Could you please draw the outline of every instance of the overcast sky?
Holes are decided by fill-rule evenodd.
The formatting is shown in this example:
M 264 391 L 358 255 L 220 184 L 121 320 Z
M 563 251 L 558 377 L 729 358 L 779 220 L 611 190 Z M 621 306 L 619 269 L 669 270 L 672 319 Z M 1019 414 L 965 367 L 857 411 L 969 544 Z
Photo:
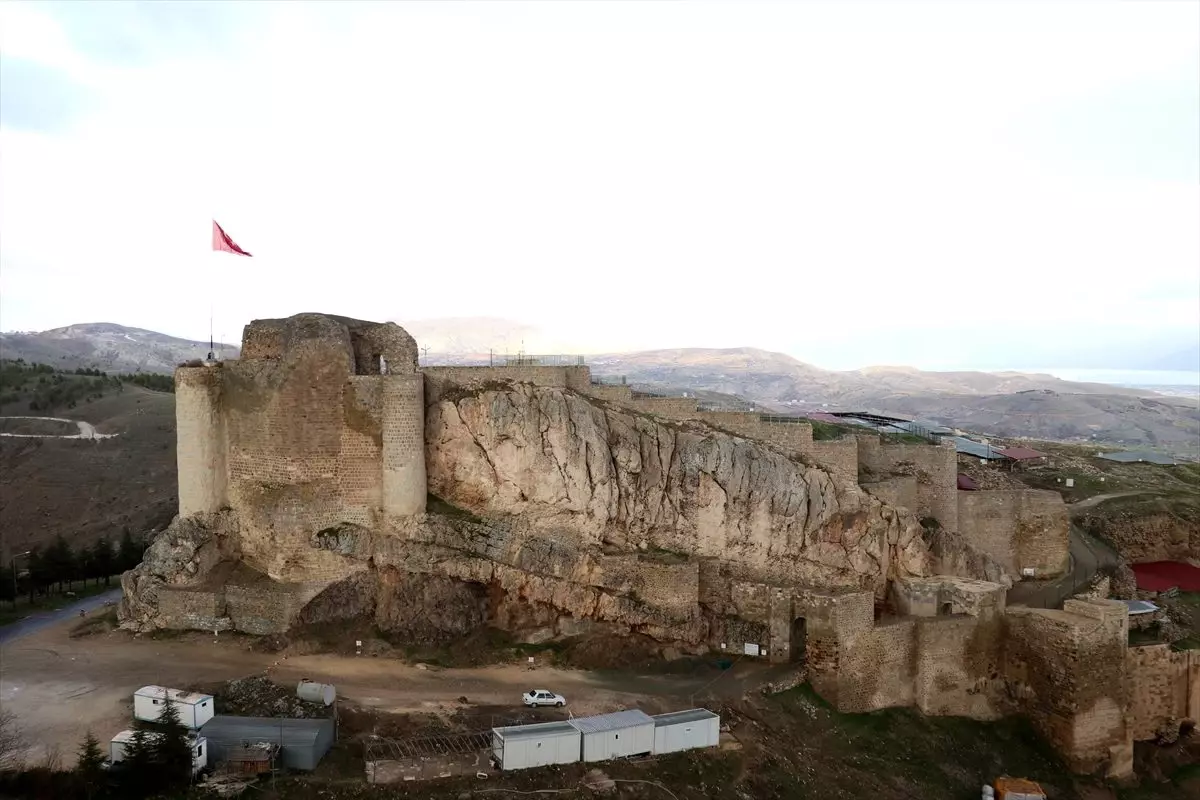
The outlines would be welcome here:
M 901 362 L 923 366 L 1046 366 L 1045 359 L 1102 360 L 1126 348 L 1132 360 L 1194 346 L 1200 331 L 1200 2 L 716 3 L 683 2 L 109 3 L 0 2 L 0 330 L 34 330 L 87 321 L 107 321 L 207 339 L 210 297 L 220 333 L 235 341 L 248 320 L 314 310 L 395 321 L 480 314 L 533 324 L 580 351 L 689 346 L 759 346 L 832 367 Z M 254 259 L 210 252 L 210 221 L 214 216 Z

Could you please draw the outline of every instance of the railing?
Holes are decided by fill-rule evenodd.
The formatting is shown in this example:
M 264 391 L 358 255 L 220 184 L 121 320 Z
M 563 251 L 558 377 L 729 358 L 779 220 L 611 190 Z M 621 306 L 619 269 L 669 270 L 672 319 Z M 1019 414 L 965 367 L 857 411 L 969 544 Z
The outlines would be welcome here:
M 543 355 L 520 353 L 514 355 L 489 353 L 489 366 L 510 367 L 545 366 L 581 366 L 585 364 L 585 357 L 581 355 L 571 355 L 559 354 Z
M 594 385 L 627 385 L 627 380 L 625 375 L 614 376 L 610 375 L 600 376 L 593 375 L 590 382 Z

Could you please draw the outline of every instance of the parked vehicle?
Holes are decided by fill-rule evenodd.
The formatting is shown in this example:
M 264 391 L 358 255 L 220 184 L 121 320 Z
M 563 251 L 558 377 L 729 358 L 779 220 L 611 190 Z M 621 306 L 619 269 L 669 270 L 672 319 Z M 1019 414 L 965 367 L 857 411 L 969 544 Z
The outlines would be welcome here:
M 563 707 L 567 702 L 564 697 L 553 693 L 544 689 L 533 689 L 523 695 L 523 699 L 524 705 L 532 707 L 547 706 Z

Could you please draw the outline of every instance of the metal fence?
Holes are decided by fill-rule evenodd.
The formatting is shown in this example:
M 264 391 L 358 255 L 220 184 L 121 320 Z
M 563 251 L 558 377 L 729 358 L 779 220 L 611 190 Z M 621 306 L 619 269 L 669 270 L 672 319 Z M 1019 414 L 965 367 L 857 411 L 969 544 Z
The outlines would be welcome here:
M 524 353 L 512 354 L 501 354 L 489 353 L 489 366 L 508 367 L 551 366 L 580 366 L 585 365 L 585 357 L 581 355 L 549 354 L 528 354 Z
M 439 732 L 404 738 L 371 737 L 364 744 L 365 761 L 427 757 L 439 755 L 465 755 L 489 749 L 492 744 L 492 728 L 527 724 L 545 720 L 504 717 L 492 715 L 488 727 L 482 729 Z M 475 720 L 473 724 L 483 724 L 483 720 Z
M 615 375 L 607 375 L 601 376 L 593 375 L 590 382 L 595 385 L 627 385 L 627 379 L 625 375 L 613 376 Z
M 365 761 L 388 760 L 448 755 L 465 755 L 489 749 L 492 743 L 492 734 L 490 730 L 465 733 L 452 733 L 405 739 L 389 739 L 379 738 L 368 740 L 364 746 Z

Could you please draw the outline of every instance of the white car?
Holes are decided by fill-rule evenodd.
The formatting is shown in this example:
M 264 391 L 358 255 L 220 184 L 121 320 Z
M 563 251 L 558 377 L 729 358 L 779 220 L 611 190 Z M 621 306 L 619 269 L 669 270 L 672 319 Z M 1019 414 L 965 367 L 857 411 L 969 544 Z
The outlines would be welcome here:
M 544 689 L 534 689 L 524 694 L 523 699 L 524 705 L 532 707 L 547 706 L 552 706 L 561 707 L 565 705 L 566 701 L 564 697 L 553 693 Z

